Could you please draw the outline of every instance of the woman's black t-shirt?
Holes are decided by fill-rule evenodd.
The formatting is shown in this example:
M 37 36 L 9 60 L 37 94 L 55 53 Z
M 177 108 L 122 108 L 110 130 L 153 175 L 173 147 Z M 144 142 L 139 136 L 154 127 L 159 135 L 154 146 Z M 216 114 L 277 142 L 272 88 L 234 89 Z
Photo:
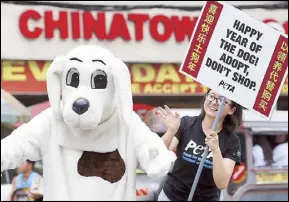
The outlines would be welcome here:
M 163 189 L 168 198 L 173 201 L 179 200 L 183 201 L 187 201 L 191 188 L 206 146 L 205 141 L 205 135 L 202 129 L 202 122 L 199 117 L 192 117 L 186 116 L 181 118 L 180 128 L 175 136 L 179 141 L 177 149 L 177 159 L 174 164 L 173 170 L 168 175 Z M 213 163 L 212 152 L 209 150 L 199 181 L 194 194 L 193 201 L 197 200 L 200 201 L 206 200 L 213 201 L 218 201 L 220 198 L 220 191 L 216 186 L 214 182 L 212 169 L 213 167 Z M 234 160 L 238 165 L 241 159 L 240 142 L 238 136 L 234 134 L 230 134 L 223 129 L 218 135 L 219 141 L 219 145 L 223 158 L 228 158 Z

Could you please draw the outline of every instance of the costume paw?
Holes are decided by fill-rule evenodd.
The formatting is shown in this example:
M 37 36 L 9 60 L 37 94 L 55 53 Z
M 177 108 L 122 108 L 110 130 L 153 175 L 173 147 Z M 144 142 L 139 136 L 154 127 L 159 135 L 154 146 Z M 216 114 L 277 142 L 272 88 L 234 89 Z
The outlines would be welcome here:
M 176 159 L 176 155 L 172 152 L 166 149 L 160 148 L 160 146 L 158 145 L 153 144 L 149 145 L 145 145 L 140 148 L 138 158 L 139 156 L 139 161 L 141 166 L 146 172 L 149 177 L 156 179 L 163 177 L 170 171 L 172 164 Z

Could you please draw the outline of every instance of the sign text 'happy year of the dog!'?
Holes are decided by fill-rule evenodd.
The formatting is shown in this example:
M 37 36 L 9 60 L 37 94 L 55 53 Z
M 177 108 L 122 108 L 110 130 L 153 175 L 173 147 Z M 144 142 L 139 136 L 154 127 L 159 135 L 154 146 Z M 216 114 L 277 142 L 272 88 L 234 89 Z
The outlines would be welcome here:
M 199 18 L 193 34 L 184 60 L 179 70 L 181 73 L 194 79 L 206 86 L 217 91 L 224 96 L 236 102 L 250 110 L 253 110 L 267 119 L 270 119 L 288 72 L 288 36 L 253 18 L 236 8 L 230 5 L 221 2 L 207 1 Z

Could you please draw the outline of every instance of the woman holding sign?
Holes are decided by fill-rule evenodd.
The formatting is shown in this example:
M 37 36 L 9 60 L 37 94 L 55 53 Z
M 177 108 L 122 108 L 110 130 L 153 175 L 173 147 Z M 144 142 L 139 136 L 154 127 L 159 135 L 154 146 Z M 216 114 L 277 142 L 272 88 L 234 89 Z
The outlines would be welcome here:
M 173 201 L 178 200 L 185 201 L 187 200 L 205 148 L 206 144 L 209 146 L 209 151 L 194 195 L 193 200 L 198 200 L 215 201 L 220 199 L 220 190 L 227 187 L 233 171 L 235 164 L 240 162 L 241 155 L 240 150 L 240 141 L 237 135 L 233 133 L 235 129 L 239 127 L 242 121 L 242 107 L 236 103 L 230 100 L 226 100 L 222 115 L 218 124 L 216 132 L 211 130 L 221 102 L 220 94 L 210 89 L 205 97 L 201 114 L 195 117 L 184 116 L 181 119 L 179 114 L 172 112 L 166 105 L 164 110 L 159 107 L 157 114 L 166 125 L 168 129 L 162 138 L 166 145 L 171 150 L 176 150 L 177 156 L 172 172 L 168 174 L 162 191 L 159 196 L 159 201 Z

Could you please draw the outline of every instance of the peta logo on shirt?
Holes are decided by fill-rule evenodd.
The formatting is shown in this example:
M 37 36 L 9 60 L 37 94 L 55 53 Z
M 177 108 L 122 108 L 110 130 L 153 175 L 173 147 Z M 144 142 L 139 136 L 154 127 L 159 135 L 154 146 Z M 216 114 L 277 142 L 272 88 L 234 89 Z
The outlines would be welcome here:
M 242 152 L 238 151 L 234 153 L 233 154 L 233 155 L 239 157 L 240 159 L 241 155 L 241 153 Z
M 183 157 L 182 158 L 187 161 L 191 163 L 200 164 L 202 158 L 205 150 L 205 147 L 202 145 L 198 145 L 192 140 L 190 140 L 188 144 L 187 144 L 183 153 Z M 209 148 L 209 152 L 206 158 L 205 162 L 204 167 L 212 169 L 213 165 L 212 160 L 213 155 Z

